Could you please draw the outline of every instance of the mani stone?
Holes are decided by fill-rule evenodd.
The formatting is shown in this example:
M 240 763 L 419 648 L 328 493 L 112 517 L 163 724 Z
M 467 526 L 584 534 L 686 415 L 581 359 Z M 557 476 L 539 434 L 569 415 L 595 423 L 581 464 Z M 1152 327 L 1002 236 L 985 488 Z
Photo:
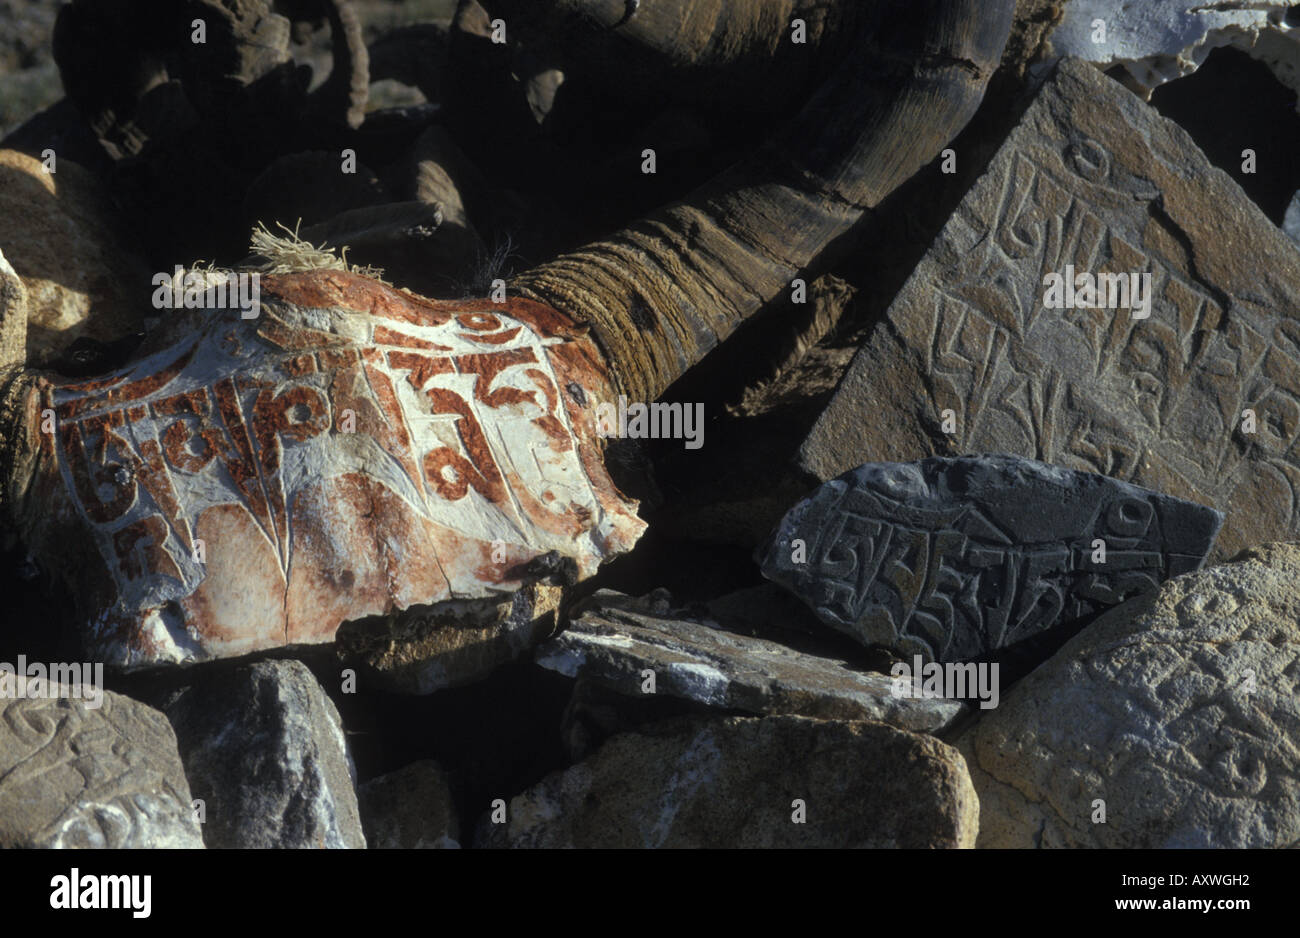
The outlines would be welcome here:
M 552 555 L 578 578 L 591 576 L 604 560 L 630 549 L 645 527 L 605 470 L 593 406 L 610 381 L 593 338 L 549 307 L 521 299 L 431 301 L 351 272 L 318 270 L 262 277 L 253 319 L 234 308 L 172 309 L 132 363 L 96 379 L 70 379 L 30 372 L 9 390 L 0 421 L 0 453 L 14 462 L 0 500 L 21 541 L 51 583 L 70 587 L 86 657 L 125 670 L 237 657 L 268 649 L 332 642 L 341 625 L 441 603 L 498 598 L 524 587 L 537 563 Z M 204 301 L 219 307 L 229 294 L 214 288 Z
M 477 847 L 613 848 L 953 848 L 974 846 L 979 807 L 960 753 L 937 739 L 876 723 L 825 721 L 789 716 L 758 718 L 681 718 L 612 738 L 591 758 L 565 771 L 554 773 L 509 802 L 504 823 L 495 824 L 487 814 L 478 825 Z
M 150 706 L 105 690 L 100 705 L 94 708 L 95 698 L 81 699 L 68 695 L 60 697 L 28 696 L 0 699 L 0 848 L 202 848 L 204 844 L 191 804 L 191 793 L 177 751 L 176 737 L 163 714 Z
M 366 844 L 360 821 L 352 767 L 338 712 L 310 671 L 298 661 L 265 661 L 222 673 L 214 673 L 174 694 L 163 707 L 176 732 L 181 756 L 195 798 L 203 800 L 203 838 L 209 848 L 364 848 Z
M 1300 846 L 1300 553 L 1300 544 L 1273 544 L 1247 552 L 1240 561 L 1171 580 L 1154 593 L 1108 611 L 1008 693 L 999 708 L 987 712 L 957 744 L 966 756 L 981 805 L 979 847 L 1272 848 Z
M 929 660 L 960 661 L 983 657 L 1108 608 L 1201 565 L 1223 520 L 1217 511 L 1091 473 L 1073 471 L 1014 456 L 984 456 L 864 465 L 824 485 L 785 515 L 766 552 L 762 573 L 802 597 L 825 622 L 869 645 L 880 645 L 908 658 L 918 654 Z
M 1014 453 L 1073 469 L 1100 473 L 1221 509 L 1227 516 L 1211 560 L 1217 562 L 1259 542 L 1300 537 L 1296 492 L 1300 477 L 1300 252 L 1226 174 L 1212 166 L 1184 131 L 1092 67 L 1066 59 L 953 215 L 854 361 L 801 449 L 801 466 L 824 481 L 866 461 L 909 461 L 927 456 L 987 452 Z M 1045 309 L 1046 274 L 1068 275 L 1074 273 L 1150 274 L 1150 316 L 1136 319 L 1132 309 Z
M 636 699 L 647 696 L 645 671 L 654 672 L 654 694 L 677 697 L 711 707 L 763 715 L 788 714 L 827 719 L 876 721 L 919 732 L 939 732 L 947 727 L 967 709 L 961 702 L 947 699 L 913 699 L 891 695 L 892 680 L 884 674 L 852 670 L 842 661 L 805 654 L 771 641 L 729 632 L 711 623 L 691 620 L 680 614 L 650 612 L 636 600 L 608 591 L 595 593 L 595 603 L 556 638 L 538 648 L 534 655 L 540 666 Z

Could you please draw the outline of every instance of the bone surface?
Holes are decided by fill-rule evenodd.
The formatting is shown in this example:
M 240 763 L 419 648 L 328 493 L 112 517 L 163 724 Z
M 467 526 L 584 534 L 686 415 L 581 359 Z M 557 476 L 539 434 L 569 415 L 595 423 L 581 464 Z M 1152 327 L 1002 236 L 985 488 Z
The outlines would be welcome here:
M 590 406 L 604 390 L 604 374 L 588 342 L 555 312 L 525 301 L 433 303 L 357 275 L 333 271 L 266 278 L 259 317 L 243 320 L 239 310 L 207 311 L 176 321 L 169 341 L 124 370 L 85 383 L 32 378 L 23 405 L 29 418 L 28 500 L 16 506 L 26 538 L 48 573 L 74 586 L 84 625 L 83 643 L 98 659 L 123 668 L 233 656 L 282 645 L 329 642 L 342 622 L 448 599 L 478 599 L 519 586 L 527 562 L 551 551 L 572 559 L 580 576 L 590 575 L 603 559 L 629 548 L 644 527 L 603 471 Z

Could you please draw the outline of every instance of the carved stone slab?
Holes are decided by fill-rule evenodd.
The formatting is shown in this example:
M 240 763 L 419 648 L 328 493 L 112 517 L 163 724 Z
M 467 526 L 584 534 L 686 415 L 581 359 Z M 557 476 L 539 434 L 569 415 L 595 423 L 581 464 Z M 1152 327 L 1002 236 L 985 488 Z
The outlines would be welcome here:
M 1238 561 L 1174 580 L 1148 595 L 1104 614 L 1009 692 L 1002 706 L 985 714 L 959 741 L 980 801 L 980 848 L 1253 849 L 1295 847 L 1300 843 L 1300 580 L 1300 544 L 1273 544 L 1246 552 Z M 1106 823 L 1097 823 L 1098 798 L 1107 804 Z
M 1058 468 L 1018 457 L 984 456 L 952 459 L 934 458 L 911 464 L 868 464 L 824 485 L 788 513 L 779 526 L 763 560 L 763 573 L 801 596 L 825 622 L 869 644 L 883 645 L 907 657 L 919 654 L 930 660 L 959 661 L 984 656 L 1156 588 L 1163 580 L 1200 568 L 1223 519 L 1217 511 L 1101 476 Z
M 1225 558 L 1254 543 L 1300 536 L 1300 254 L 1228 176 L 1210 165 L 1186 133 L 1092 67 L 1066 59 L 950 220 L 855 361 L 801 450 L 801 464 L 824 481 L 866 461 L 907 461 L 933 455 L 1003 451 L 1109 476 L 1216 507 L 1227 515 L 1213 558 Z M 1136 319 L 1131 308 L 1046 309 L 1044 278 L 1072 266 L 1077 273 L 1151 274 L 1150 317 Z
M 645 527 L 606 475 L 595 430 L 593 401 L 609 393 L 595 345 L 554 310 L 525 300 L 432 302 L 354 274 L 331 271 L 263 278 L 260 316 L 244 320 L 237 309 L 179 313 L 171 337 L 135 364 L 100 379 L 70 383 L 38 379 L 27 394 L 29 444 L 36 453 L 18 513 L 20 530 L 37 562 L 73 587 L 85 612 L 87 652 L 113 666 L 130 667 L 237 655 L 284 644 L 329 642 L 342 622 L 448 599 L 479 599 L 516 588 L 529 561 L 552 550 L 574 562 L 579 576 L 590 575 L 603 559 L 628 549 Z
M 723 630 L 707 621 L 696 621 L 679 614 L 654 614 L 639 600 L 602 590 L 593 597 L 594 603 L 560 635 L 535 650 L 539 665 L 638 699 L 646 695 L 646 670 L 654 672 L 654 693 L 686 699 L 712 707 L 764 715 L 789 714 L 827 719 L 872 720 L 919 732 L 939 732 L 967 710 L 960 700 L 913 698 L 893 696 L 891 679 L 883 674 L 852 670 L 841 661 L 801 653 L 771 641 Z
M 134 700 L 105 690 L 100 707 L 77 698 L 36 695 L 0 699 L 0 848 L 200 848 L 204 846 L 173 732 L 162 712 Z

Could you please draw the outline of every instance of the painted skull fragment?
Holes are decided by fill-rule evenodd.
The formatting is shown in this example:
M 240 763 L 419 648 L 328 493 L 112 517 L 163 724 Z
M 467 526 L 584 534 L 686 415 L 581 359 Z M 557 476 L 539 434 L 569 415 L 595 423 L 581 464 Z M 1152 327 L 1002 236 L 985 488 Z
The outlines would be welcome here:
M 167 342 L 118 372 L 90 381 L 66 382 L 37 377 L 24 402 L 33 456 L 27 503 L 42 507 L 21 523 L 34 557 L 54 558 L 88 621 L 88 654 L 123 668 L 239 655 L 283 645 L 328 642 L 343 622 L 443 600 L 480 598 L 519 587 L 528 561 L 552 551 L 574 560 L 581 576 L 591 575 L 604 559 L 629 549 L 645 527 L 605 473 L 593 419 L 595 402 L 610 397 L 607 375 L 593 342 L 560 313 L 529 300 L 434 302 L 350 273 L 331 271 L 264 278 L 260 316 L 241 320 L 238 310 L 180 314 Z

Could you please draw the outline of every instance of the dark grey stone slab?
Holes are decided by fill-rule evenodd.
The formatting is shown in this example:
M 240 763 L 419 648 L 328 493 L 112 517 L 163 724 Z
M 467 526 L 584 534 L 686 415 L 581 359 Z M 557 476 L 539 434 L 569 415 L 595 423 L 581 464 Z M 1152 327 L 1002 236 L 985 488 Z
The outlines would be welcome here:
M 987 455 L 906 463 L 866 464 L 824 485 L 785 515 L 765 553 L 762 573 L 802 597 L 824 621 L 867 644 L 879 644 L 905 656 L 920 654 L 931 660 L 958 661 L 986 656 L 1155 588 L 1163 580 L 1200 568 L 1223 520 L 1218 511 L 1095 474 L 1063 469 L 1019 457 Z
M 365 848 L 352 767 L 338 711 L 310 671 L 297 660 L 261 661 L 229 672 L 214 672 L 171 696 L 163 708 L 176 733 L 180 753 L 194 797 L 204 801 L 203 840 L 212 848 Z
M 1012 453 L 1079 470 L 1097 472 L 1214 507 L 1227 516 L 1210 560 L 1217 562 L 1261 542 L 1300 538 L 1300 252 L 1226 173 L 1212 166 L 1185 132 L 1124 88 L 1086 64 L 1065 60 L 972 188 L 859 353 L 800 451 L 800 465 L 824 482 L 860 464 L 988 452 Z M 1047 306 L 1048 274 L 1065 275 L 1126 275 L 1130 297 L 1107 286 L 1104 307 L 1082 305 L 1079 293 L 1067 309 Z M 1134 303 L 1130 284 L 1136 274 L 1142 297 Z

